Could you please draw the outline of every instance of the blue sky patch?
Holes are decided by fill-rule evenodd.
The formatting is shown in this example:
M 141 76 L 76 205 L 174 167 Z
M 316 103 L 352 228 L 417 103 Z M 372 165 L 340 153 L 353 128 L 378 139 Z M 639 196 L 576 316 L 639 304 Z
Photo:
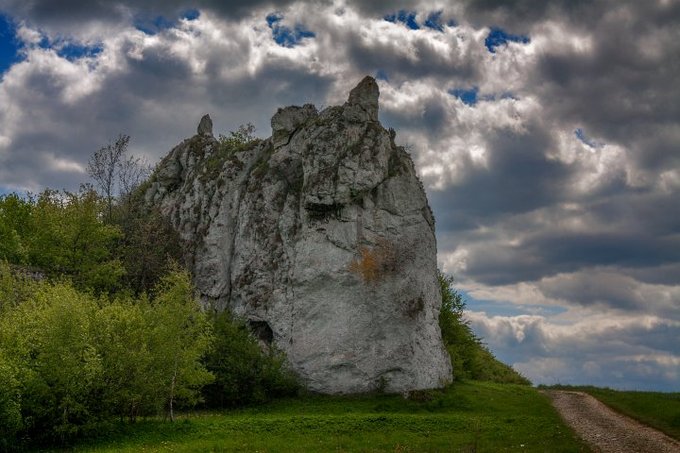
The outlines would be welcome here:
M 182 19 L 185 19 L 191 21 L 198 19 L 200 16 L 200 11 L 196 9 L 192 9 L 185 11 L 181 16 Z
M 603 146 L 603 144 L 596 141 L 588 137 L 585 132 L 582 128 L 578 128 L 576 129 L 575 129 L 574 133 L 578 140 L 580 141 L 591 148 L 599 148 Z
M 8 17 L 0 14 L 0 75 L 5 72 L 14 64 L 21 61 L 23 59 L 20 51 L 22 44 L 18 39 L 16 35 L 16 24 Z
M 176 20 L 170 20 L 162 16 L 148 17 L 139 16 L 134 20 L 134 25 L 136 29 L 148 35 L 156 35 L 164 30 L 172 28 L 176 26 Z
M 380 69 L 379 68 L 376 72 L 376 74 L 375 78 L 379 80 L 388 81 L 389 81 L 388 75 L 387 74 L 384 70 Z
M 490 53 L 495 53 L 496 48 L 509 42 L 515 42 L 525 44 L 530 42 L 529 37 L 524 35 L 514 35 L 510 34 L 499 28 L 493 27 L 490 31 L 488 35 L 485 40 L 485 45 Z
M 420 27 L 416 20 L 416 12 L 404 10 L 401 10 L 396 13 L 384 16 L 384 20 L 393 23 L 402 23 L 412 30 L 416 30 L 420 29 Z
M 560 306 L 540 304 L 516 304 L 511 302 L 505 301 L 486 300 L 476 299 L 462 289 L 458 291 L 463 297 L 467 311 L 484 312 L 489 316 L 510 316 L 531 315 L 554 316 L 566 312 L 566 308 Z
M 300 24 L 296 24 L 294 28 L 293 28 L 280 24 L 284 16 L 278 13 L 271 13 L 266 18 L 267 23 L 272 31 L 272 36 L 275 42 L 280 46 L 290 48 L 294 47 L 300 43 L 300 41 L 306 38 L 313 38 L 316 36 L 314 32 L 308 30 Z
M 83 45 L 76 43 L 70 42 L 58 48 L 57 53 L 60 57 L 73 61 L 82 58 L 95 57 L 103 51 L 103 44 L 98 44 L 91 46 Z
M 464 104 L 472 106 L 476 104 L 478 99 L 478 87 L 472 87 L 474 88 L 466 89 L 458 88 L 449 90 L 449 94 L 450 94 L 460 99 Z
M 439 11 L 433 12 L 428 15 L 423 25 L 428 28 L 438 31 L 443 32 L 443 28 L 442 17 L 443 11 Z

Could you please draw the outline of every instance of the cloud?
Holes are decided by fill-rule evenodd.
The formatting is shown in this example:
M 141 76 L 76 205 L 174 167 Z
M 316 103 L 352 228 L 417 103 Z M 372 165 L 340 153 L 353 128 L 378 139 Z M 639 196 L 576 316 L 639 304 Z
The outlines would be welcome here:
M 311 51 L 303 46 L 290 50 L 279 47 L 272 37 L 263 13 L 255 29 L 250 22 L 224 22 L 206 15 L 199 19 L 180 21 L 177 26 L 151 36 L 132 27 L 113 36 L 104 36 L 97 51 L 64 54 L 64 47 L 43 47 L 34 42 L 27 42 L 26 61 L 15 65 L 5 74 L 0 90 L 0 100 L 9 108 L 2 112 L 0 159 L 7 162 L 0 171 L 0 178 L 5 186 L 34 190 L 46 185 L 74 189 L 83 179 L 83 175 L 46 157 L 59 152 L 61 158 L 85 165 L 90 154 L 122 132 L 132 135 L 131 150 L 156 161 L 176 143 L 192 133 L 199 118 L 208 110 L 223 130 L 234 130 L 240 123 L 253 122 L 264 135 L 269 133 L 269 117 L 281 105 L 322 99 L 329 82 L 325 76 L 310 71 Z M 36 36 L 25 31 L 24 36 Z
M 510 317 L 490 316 L 483 312 L 468 312 L 467 317 L 476 333 L 481 335 L 500 358 L 510 363 L 537 384 L 552 384 L 561 383 L 588 384 L 628 389 L 648 390 L 653 389 L 670 391 L 677 390 L 677 380 L 680 375 L 680 349 L 677 342 L 668 342 L 669 338 L 680 338 L 680 322 L 651 316 L 618 316 L 609 313 L 605 315 L 592 313 L 587 316 L 579 315 L 577 321 L 571 320 L 570 324 L 559 323 L 561 315 L 555 316 L 552 320 L 542 316 L 523 315 Z

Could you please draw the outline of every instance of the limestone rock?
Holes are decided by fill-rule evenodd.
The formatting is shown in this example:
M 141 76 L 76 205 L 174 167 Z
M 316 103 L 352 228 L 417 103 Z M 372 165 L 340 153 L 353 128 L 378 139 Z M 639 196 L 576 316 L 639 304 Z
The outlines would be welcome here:
M 227 308 L 246 319 L 263 343 L 272 343 L 285 352 L 290 363 L 312 392 L 351 393 L 382 389 L 397 392 L 441 386 L 452 378 L 450 361 L 442 343 L 438 322 L 441 297 L 436 274 L 436 247 L 433 216 L 409 155 L 378 122 L 378 86 L 369 76 L 352 91 L 346 104 L 318 111 L 310 105 L 280 109 L 272 119 L 272 137 L 239 149 L 223 150 L 212 135 L 198 134 L 175 147 L 159 166 L 145 195 L 147 202 L 159 205 L 183 238 L 196 285 L 204 304 L 219 310 Z
M 378 121 L 378 107 L 379 89 L 375 79 L 367 75 L 355 88 L 350 91 L 350 92 L 347 104 L 351 108 L 347 110 L 353 111 L 351 107 L 356 106 L 362 109 L 365 113 L 364 119 L 367 121 Z
M 289 138 L 296 129 L 311 118 L 318 115 L 316 107 L 310 104 L 307 104 L 302 107 L 296 106 L 291 106 L 284 108 L 280 108 L 271 120 L 272 132 L 272 138 L 275 149 L 287 143 Z
M 197 134 L 202 135 L 213 136 L 212 128 L 213 130 L 213 124 L 209 114 L 205 114 L 201 119 L 197 128 Z

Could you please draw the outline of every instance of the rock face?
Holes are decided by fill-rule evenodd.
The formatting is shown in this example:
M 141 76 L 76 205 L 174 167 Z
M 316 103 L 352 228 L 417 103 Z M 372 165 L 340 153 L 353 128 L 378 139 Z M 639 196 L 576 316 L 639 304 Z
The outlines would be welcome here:
M 160 163 L 145 194 L 147 203 L 157 205 L 169 216 L 185 242 L 193 277 L 205 305 L 220 310 L 227 308 L 246 319 L 260 340 L 280 348 L 310 390 L 325 393 L 354 393 L 380 389 L 397 392 L 442 386 L 451 379 L 451 364 L 442 343 L 438 320 L 441 297 L 436 274 L 436 247 L 433 216 L 409 155 L 394 143 L 394 133 L 383 128 L 378 121 L 378 85 L 368 76 L 351 92 L 347 103 L 318 112 L 312 105 L 279 109 L 272 119 L 272 137 L 243 146 L 221 143 L 199 126 L 199 134 L 181 143 Z

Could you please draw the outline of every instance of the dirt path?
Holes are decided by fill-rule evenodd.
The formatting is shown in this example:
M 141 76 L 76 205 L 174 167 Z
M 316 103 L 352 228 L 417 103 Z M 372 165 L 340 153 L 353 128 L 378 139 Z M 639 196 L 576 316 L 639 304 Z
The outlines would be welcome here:
M 612 410 L 591 396 L 582 392 L 549 390 L 544 393 L 550 397 L 553 404 L 566 422 L 586 442 L 597 452 L 610 453 L 634 452 L 647 453 L 680 453 L 680 442 L 673 439 L 658 431 L 641 424 Z

